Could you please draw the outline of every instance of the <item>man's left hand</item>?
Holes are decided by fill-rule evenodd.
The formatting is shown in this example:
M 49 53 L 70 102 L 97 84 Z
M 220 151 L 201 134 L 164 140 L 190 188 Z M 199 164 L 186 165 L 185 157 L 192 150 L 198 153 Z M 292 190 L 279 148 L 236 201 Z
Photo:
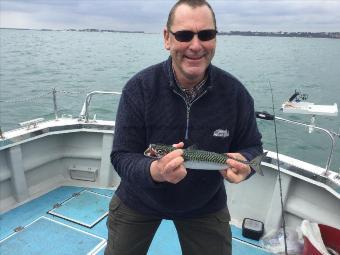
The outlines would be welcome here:
M 229 159 L 228 158 L 227 163 L 230 167 L 229 168 L 224 170 L 220 170 L 220 172 L 224 178 L 225 179 L 231 183 L 239 183 L 245 179 L 251 172 L 251 168 L 247 165 L 232 159 L 230 159 L 233 158 L 241 160 L 246 160 L 246 158 L 239 153 L 227 153 L 228 156 L 232 158 Z

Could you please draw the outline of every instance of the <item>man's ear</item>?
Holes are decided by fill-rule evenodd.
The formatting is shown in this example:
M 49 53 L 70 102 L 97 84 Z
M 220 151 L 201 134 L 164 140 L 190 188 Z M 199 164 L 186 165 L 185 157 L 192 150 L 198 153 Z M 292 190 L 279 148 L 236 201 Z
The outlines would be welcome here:
M 168 28 L 164 28 L 163 30 L 164 44 L 164 48 L 168 50 L 170 50 L 170 34 L 168 30 L 166 29 Z

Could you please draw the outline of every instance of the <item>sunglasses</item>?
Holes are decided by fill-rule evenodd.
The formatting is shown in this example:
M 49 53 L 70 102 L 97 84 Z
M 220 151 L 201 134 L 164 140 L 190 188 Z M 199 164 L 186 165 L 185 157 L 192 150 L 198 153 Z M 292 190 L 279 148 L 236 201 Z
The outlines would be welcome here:
M 174 34 L 175 39 L 180 42 L 190 42 L 193 38 L 195 34 L 197 34 L 198 37 L 200 41 L 207 41 L 211 40 L 215 38 L 217 33 L 218 33 L 217 30 L 213 29 L 209 29 L 205 30 L 202 30 L 196 33 L 188 30 L 184 30 L 175 32 L 169 31 L 173 36 Z

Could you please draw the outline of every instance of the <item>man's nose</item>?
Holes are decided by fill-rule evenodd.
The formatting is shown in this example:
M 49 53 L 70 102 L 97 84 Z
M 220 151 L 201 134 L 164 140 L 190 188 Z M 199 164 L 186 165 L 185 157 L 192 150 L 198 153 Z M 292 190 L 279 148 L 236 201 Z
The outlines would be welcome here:
M 191 41 L 190 46 L 189 48 L 193 50 L 200 50 L 202 47 L 202 43 L 198 37 L 198 36 L 196 33 Z

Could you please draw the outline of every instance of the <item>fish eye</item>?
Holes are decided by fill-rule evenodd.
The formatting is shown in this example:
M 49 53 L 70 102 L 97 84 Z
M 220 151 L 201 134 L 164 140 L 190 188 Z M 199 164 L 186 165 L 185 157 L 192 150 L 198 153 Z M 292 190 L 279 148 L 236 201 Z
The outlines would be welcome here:
M 158 148 L 157 153 L 162 154 L 164 154 L 164 150 L 160 149 L 159 150 Z

